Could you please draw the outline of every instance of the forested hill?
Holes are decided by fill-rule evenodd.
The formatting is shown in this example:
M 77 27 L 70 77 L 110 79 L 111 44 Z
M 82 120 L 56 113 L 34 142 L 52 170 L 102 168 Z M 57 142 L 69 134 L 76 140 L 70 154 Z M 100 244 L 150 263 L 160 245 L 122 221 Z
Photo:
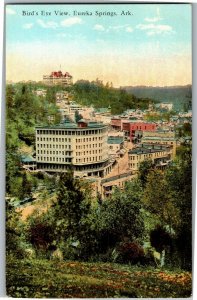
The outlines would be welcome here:
M 129 93 L 141 98 L 150 98 L 157 101 L 162 102 L 169 102 L 174 104 L 175 109 L 180 109 L 187 108 L 191 109 L 192 85 L 187 85 L 186 86 L 182 86 L 160 87 L 138 86 L 129 86 L 121 87 L 124 89 Z
M 144 109 L 148 108 L 149 103 L 154 101 L 152 99 L 148 99 L 145 97 L 137 97 L 120 88 L 115 88 L 110 84 L 108 83 L 104 85 L 103 82 L 97 79 L 96 81 L 80 80 L 75 83 L 72 88 L 74 90 L 75 100 L 80 103 L 88 106 L 93 105 L 95 108 L 106 107 L 110 106 L 111 108 L 112 114 L 117 114 L 121 113 L 127 109 L 135 109 L 137 108 Z

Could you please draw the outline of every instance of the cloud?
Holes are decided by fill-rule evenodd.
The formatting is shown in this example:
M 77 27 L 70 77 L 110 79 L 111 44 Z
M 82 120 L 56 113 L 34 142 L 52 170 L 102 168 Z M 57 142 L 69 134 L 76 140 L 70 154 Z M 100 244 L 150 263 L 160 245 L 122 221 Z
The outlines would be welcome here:
M 161 25 L 157 24 L 158 25 L 154 24 L 138 24 L 136 27 L 137 29 L 146 31 L 148 36 L 158 35 L 163 34 L 169 34 L 176 33 L 173 30 L 171 26 L 162 24 Z
M 39 19 L 38 18 L 37 22 L 41 27 L 46 28 L 57 29 L 55 28 L 59 27 L 58 23 L 52 21 L 44 22 L 43 20 Z
M 77 17 L 71 17 L 73 18 L 68 18 L 64 20 L 61 22 L 61 26 L 65 27 L 69 27 L 77 24 L 82 24 L 83 22 L 81 18 Z
M 130 33 L 133 32 L 133 29 L 129 26 L 128 28 L 127 26 L 125 30 L 127 30 L 125 31 Z
M 23 28 L 26 29 L 30 29 L 35 25 L 32 23 L 27 23 L 23 25 Z
M 6 14 L 12 15 L 16 14 L 16 11 L 10 8 L 6 7 Z
M 121 29 L 123 29 L 127 26 L 129 25 L 119 25 L 117 26 L 109 26 L 109 29 L 119 31 Z
M 129 33 L 133 32 L 133 28 L 130 26 L 128 25 L 130 24 L 124 24 L 126 25 L 111 26 L 109 26 L 106 30 L 106 32 L 114 31 L 118 32 L 122 31 L 131 32 Z
M 94 27 L 94 30 L 101 31 L 105 31 L 105 29 L 103 25 L 96 24 Z

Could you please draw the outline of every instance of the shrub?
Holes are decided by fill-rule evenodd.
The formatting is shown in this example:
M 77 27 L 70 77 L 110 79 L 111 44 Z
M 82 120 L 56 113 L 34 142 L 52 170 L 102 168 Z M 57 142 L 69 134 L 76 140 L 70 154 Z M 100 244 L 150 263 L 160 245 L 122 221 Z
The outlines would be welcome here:
M 142 247 L 140 246 L 135 242 L 131 242 L 127 241 L 129 242 L 121 242 L 117 249 L 118 252 L 117 261 L 123 263 L 128 263 L 135 264 L 140 263 L 143 261 L 144 255 L 144 251 Z

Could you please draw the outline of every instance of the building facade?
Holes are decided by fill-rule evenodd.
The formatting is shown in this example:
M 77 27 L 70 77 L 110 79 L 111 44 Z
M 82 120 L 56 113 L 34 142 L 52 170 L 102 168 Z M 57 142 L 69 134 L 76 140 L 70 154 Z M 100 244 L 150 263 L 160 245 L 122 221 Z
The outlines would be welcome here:
M 156 124 L 152 122 L 134 121 L 128 119 L 124 120 L 126 119 L 117 118 L 117 117 L 111 119 L 111 127 L 116 130 L 125 132 L 124 133 L 126 138 L 127 137 L 131 142 L 133 142 L 137 139 L 138 140 L 142 137 L 143 133 L 147 131 L 155 132 L 156 128 Z
M 72 84 L 73 82 L 73 77 L 67 72 L 63 74 L 62 71 L 54 71 L 49 75 L 43 75 L 43 83 L 47 85 L 58 85 L 67 86 Z
M 159 144 L 167 146 L 167 145 L 172 147 L 172 151 L 173 157 L 174 159 L 176 155 L 177 141 L 177 140 L 175 137 L 173 132 L 167 132 L 169 133 L 161 132 L 157 132 L 155 135 L 149 134 L 148 133 L 144 135 L 143 136 L 141 140 L 142 143 Z
M 128 157 L 129 167 L 133 172 L 137 172 L 139 169 L 140 163 L 146 160 L 151 160 L 155 166 L 162 169 L 166 167 L 171 161 L 173 157 L 173 152 L 172 147 L 168 145 L 148 144 L 142 144 L 137 147 L 133 149 L 128 152 Z
M 91 122 L 87 123 L 83 121 L 79 121 L 78 123 L 66 123 L 58 126 L 50 127 L 36 127 L 36 153 L 37 169 L 49 172 L 65 172 L 72 166 L 75 176 L 97 176 L 102 177 L 108 174 L 111 170 L 112 166 L 110 162 L 108 150 L 107 137 L 108 127 L 102 124 Z

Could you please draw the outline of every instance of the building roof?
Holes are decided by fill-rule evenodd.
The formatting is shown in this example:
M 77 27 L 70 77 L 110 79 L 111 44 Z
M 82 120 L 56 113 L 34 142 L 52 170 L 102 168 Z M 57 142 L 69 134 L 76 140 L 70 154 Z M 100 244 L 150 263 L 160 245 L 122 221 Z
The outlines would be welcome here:
M 35 159 L 30 155 L 21 155 L 21 162 L 24 163 L 29 163 L 34 162 L 37 160 Z
M 111 137 L 108 137 L 107 143 L 110 144 L 119 144 L 123 143 L 123 137 L 109 136 Z
M 82 130 L 86 129 L 101 128 L 106 127 L 108 126 L 102 123 L 94 122 L 87 122 L 87 127 L 78 127 L 78 125 L 77 123 L 66 121 L 68 122 L 58 124 L 58 125 L 39 126 L 36 126 L 36 129 L 77 129 Z
M 173 137 L 164 137 L 150 136 L 145 136 L 141 138 L 144 140 L 159 140 L 170 141 L 168 140 L 172 141 L 176 141 L 177 140 Z
M 128 152 L 130 154 L 146 154 L 150 153 L 161 152 L 166 151 L 171 149 L 171 147 L 167 145 L 157 144 L 142 144 L 137 147 L 133 149 Z

